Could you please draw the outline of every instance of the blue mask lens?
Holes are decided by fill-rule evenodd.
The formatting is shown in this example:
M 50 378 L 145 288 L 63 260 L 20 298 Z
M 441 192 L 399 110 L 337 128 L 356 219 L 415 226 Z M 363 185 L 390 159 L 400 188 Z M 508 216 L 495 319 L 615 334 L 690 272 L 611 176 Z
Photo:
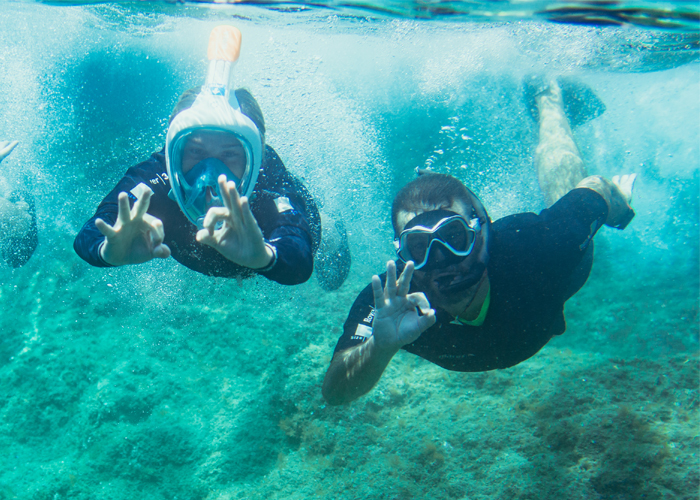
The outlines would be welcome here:
M 185 184 L 183 182 L 183 189 L 185 196 L 185 203 L 184 208 L 187 209 L 194 207 L 199 212 L 203 214 L 212 206 L 221 206 L 219 185 L 218 184 L 218 179 L 220 175 L 226 176 L 227 180 L 234 181 L 238 187 L 240 184 L 240 179 L 232 173 L 228 167 L 222 162 L 215 158 L 208 158 L 198 163 L 190 170 L 184 174 Z M 207 202 L 207 193 L 210 193 L 210 198 Z

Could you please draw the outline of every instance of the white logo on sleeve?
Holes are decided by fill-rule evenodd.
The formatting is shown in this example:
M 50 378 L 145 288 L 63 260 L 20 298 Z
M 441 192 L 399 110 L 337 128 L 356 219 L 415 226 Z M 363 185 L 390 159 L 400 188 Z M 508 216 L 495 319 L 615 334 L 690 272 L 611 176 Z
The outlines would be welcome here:
M 152 189 L 143 183 L 140 183 L 133 188 L 132 188 L 130 192 L 137 200 L 141 198 L 144 194 L 145 192 L 150 191 L 152 195 L 153 193 Z
M 372 328 L 366 325 L 362 324 L 358 324 L 355 332 L 353 336 L 353 338 L 361 338 L 364 340 L 372 336 Z

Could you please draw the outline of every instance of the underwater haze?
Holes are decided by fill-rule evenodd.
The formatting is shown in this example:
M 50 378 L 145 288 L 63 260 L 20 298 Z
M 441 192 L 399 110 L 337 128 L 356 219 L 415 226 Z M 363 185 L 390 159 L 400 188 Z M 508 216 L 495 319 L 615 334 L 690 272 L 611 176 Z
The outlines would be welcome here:
M 383 17 L 321 9 L 146 2 L 108 3 L 2 1 L 0 13 L 0 140 L 19 140 L 19 147 L 0 165 L 1 189 L 21 185 L 33 190 L 39 224 L 39 247 L 22 269 L 0 268 L 0 500 L 133 500 L 334 499 L 578 500 L 697 499 L 700 486 L 700 394 L 698 301 L 700 292 L 700 71 L 698 26 L 661 30 L 634 23 L 621 27 L 557 23 L 509 11 L 509 21 L 422 19 L 410 12 Z M 321 395 L 321 383 L 355 296 L 394 258 L 389 208 L 394 195 L 423 167 L 457 176 L 482 199 L 492 219 L 545 208 L 532 161 L 538 133 L 522 95 L 522 79 L 534 73 L 573 77 L 591 87 L 607 107 L 604 114 L 573 132 L 591 175 L 638 174 L 633 203 L 637 216 L 624 232 L 605 227 L 596 235 L 596 257 L 588 283 L 566 305 L 567 331 L 525 362 L 510 369 L 479 373 L 451 373 L 406 352 L 397 354 L 373 391 L 346 406 L 328 407 Z M 349 277 L 338 291 L 325 292 L 314 277 L 301 286 L 285 287 L 260 278 L 233 280 L 201 276 L 170 259 L 122 268 L 93 269 L 72 251 L 74 236 L 127 169 L 163 147 L 169 114 L 182 92 L 204 81 L 209 33 L 218 24 L 234 24 L 244 35 L 234 83 L 254 93 L 266 117 L 267 139 L 294 175 L 301 177 L 325 210 L 344 218 L 353 259 Z M 697 13 L 697 8 L 680 1 L 675 6 Z

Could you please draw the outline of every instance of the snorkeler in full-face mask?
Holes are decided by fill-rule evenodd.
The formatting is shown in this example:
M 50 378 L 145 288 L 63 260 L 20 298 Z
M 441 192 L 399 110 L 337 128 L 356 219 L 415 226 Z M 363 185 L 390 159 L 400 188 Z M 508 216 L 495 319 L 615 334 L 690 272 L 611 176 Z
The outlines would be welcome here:
M 172 256 L 190 269 L 212 276 L 243 277 L 259 274 L 279 283 L 292 285 L 308 281 L 314 266 L 314 257 L 321 240 L 321 218 L 315 202 L 304 186 L 286 170 L 277 153 L 265 143 L 265 124 L 259 105 L 246 89 L 231 90 L 232 71 L 240 50 L 241 34 L 235 27 L 219 26 L 212 31 L 208 52 L 210 62 L 205 84 L 182 95 L 170 118 L 165 148 L 146 161 L 128 170 L 125 176 L 101 203 L 96 213 L 82 228 L 74 243 L 75 251 L 91 265 L 103 267 L 142 263 L 152 259 Z M 346 237 L 339 237 L 342 248 L 334 248 L 332 255 L 347 255 L 347 260 L 325 259 L 325 270 L 330 269 L 331 280 L 318 279 L 325 289 L 338 288 L 348 274 L 349 256 Z

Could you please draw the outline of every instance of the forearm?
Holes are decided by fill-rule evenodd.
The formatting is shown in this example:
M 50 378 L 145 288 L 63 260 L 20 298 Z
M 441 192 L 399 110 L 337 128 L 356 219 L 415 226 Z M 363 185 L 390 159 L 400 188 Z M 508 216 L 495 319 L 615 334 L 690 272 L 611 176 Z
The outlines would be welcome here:
M 112 265 L 106 262 L 101 255 L 100 248 L 105 239 L 104 235 L 96 228 L 94 220 L 98 216 L 95 216 L 86 223 L 75 238 L 73 247 L 78 256 L 91 265 L 97 267 L 112 267 Z M 110 219 L 107 223 L 113 223 Z
M 331 405 L 340 405 L 354 400 L 370 391 L 379 380 L 397 350 L 383 350 L 378 348 L 375 343 L 375 338 L 373 335 L 365 342 L 357 346 L 335 354 L 325 377 L 322 391 L 324 399 Z
M 313 269 L 313 264 L 312 245 L 309 236 L 300 231 L 299 234 L 288 234 L 283 237 L 278 239 L 274 239 L 270 242 L 274 249 L 275 256 L 272 262 L 272 266 L 263 270 L 255 270 L 260 274 L 273 281 L 286 285 L 294 285 L 306 282 L 311 276 Z
M 103 259 L 100 248 L 106 237 L 97 229 L 95 221 L 99 218 L 110 225 L 114 225 L 118 217 L 118 196 L 124 181 L 123 179 L 102 201 L 97 208 L 96 212 L 92 216 L 83 226 L 75 238 L 73 247 L 78 256 L 84 260 L 89 264 L 96 267 L 114 267 Z

